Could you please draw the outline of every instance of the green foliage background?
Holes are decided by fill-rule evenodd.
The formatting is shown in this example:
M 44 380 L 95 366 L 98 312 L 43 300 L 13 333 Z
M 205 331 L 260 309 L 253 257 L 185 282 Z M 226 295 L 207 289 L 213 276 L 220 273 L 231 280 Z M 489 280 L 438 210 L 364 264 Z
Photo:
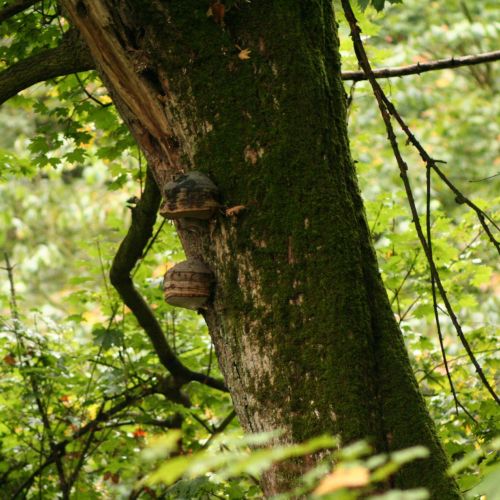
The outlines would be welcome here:
M 214 471 L 171 485 L 160 483 L 138 486 L 138 481 L 155 467 L 139 453 L 161 433 L 174 415 L 183 421 L 180 457 L 199 452 L 231 411 L 230 398 L 192 383 L 187 389 L 194 406 L 189 410 L 158 395 L 150 395 L 116 415 L 97 431 L 81 465 L 86 439 L 72 439 L 77 430 L 135 390 L 155 383 L 164 373 L 145 336 L 107 281 L 110 262 L 131 221 L 127 200 L 141 194 L 146 166 L 94 72 L 33 86 L 0 108 L 0 248 L 14 266 L 15 304 L 6 270 L 1 270 L 0 293 L 0 482 L 12 493 L 50 453 L 51 442 L 69 440 L 64 461 L 67 470 L 79 470 L 74 490 L 75 499 L 134 498 L 165 492 L 166 498 L 258 498 L 260 494 L 248 467 L 217 481 Z M 455 461 L 468 457 L 456 470 L 462 489 L 466 492 L 495 470 L 495 448 L 487 445 L 498 432 L 498 408 L 481 386 L 445 314 L 441 314 L 445 344 L 458 397 L 476 421 L 457 411 L 447 383 L 435 327 L 427 264 L 414 233 L 399 176 L 373 97 L 367 83 L 346 84 L 346 93 L 352 97 L 349 114 L 351 144 L 383 276 L 396 315 L 401 324 L 416 374 L 450 458 Z M 414 131 L 435 158 L 445 160 L 445 173 L 483 209 L 498 217 L 499 170 L 498 67 L 485 65 L 389 80 L 382 84 Z M 470 2 L 455 0 L 447 2 L 407 0 L 402 6 L 396 1 L 380 15 L 384 2 L 360 2 L 359 16 L 373 66 L 392 66 L 491 50 L 498 44 L 499 16 L 495 1 Z M 494 253 L 474 216 L 439 181 L 434 183 L 431 203 L 435 256 L 443 279 L 470 342 L 490 382 L 498 371 L 497 343 L 500 279 Z M 159 285 L 164 270 L 184 256 L 171 224 L 158 221 L 159 238 L 135 271 L 134 281 L 162 322 L 171 345 L 190 368 L 220 376 L 208 334 L 200 316 L 165 305 Z M 57 17 L 54 3 L 44 1 L 41 9 L 1 24 L 0 69 L 43 47 L 54 46 L 67 25 Z M 425 204 L 425 169 L 417 154 L 405 147 L 419 208 Z M 35 480 L 30 497 L 57 498 L 57 477 L 51 465 Z M 339 14 L 344 69 L 357 69 L 346 23 Z M 53 436 L 48 436 L 41 418 L 39 400 L 51 422 Z M 216 445 L 238 449 L 239 437 Z M 238 429 L 234 419 L 228 429 Z

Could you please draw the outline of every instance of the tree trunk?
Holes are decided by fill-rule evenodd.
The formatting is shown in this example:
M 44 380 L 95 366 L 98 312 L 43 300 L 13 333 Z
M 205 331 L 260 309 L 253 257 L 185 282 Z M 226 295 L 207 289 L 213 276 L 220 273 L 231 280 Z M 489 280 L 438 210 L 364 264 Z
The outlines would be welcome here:
M 220 188 L 225 205 L 246 207 L 235 216 L 221 215 L 196 232 L 179 231 L 187 254 L 205 259 L 217 277 L 215 296 L 205 315 L 224 377 L 243 427 L 249 432 L 284 429 L 283 442 L 299 442 L 321 433 L 340 434 L 344 443 L 369 437 L 379 452 L 421 444 L 430 449 L 431 457 L 405 467 L 393 481 L 396 487 L 426 486 L 437 499 L 460 498 L 454 482 L 446 476 L 447 462 L 418 388 L 379 273 L 349 151 L 337 34 L 330 0 L 233 1 L 223 17 L 217 3 L 208 18 L 209 0 L 158 1 L 62 0 L 62 4 L 87 43 L 116 104 L 149 161 L 160 188 L 177 173 L 194 169 L 206 172 Z M 287 488 L 311 465 L 311 460 L 276 465 L 262 480 L 267 496 Z

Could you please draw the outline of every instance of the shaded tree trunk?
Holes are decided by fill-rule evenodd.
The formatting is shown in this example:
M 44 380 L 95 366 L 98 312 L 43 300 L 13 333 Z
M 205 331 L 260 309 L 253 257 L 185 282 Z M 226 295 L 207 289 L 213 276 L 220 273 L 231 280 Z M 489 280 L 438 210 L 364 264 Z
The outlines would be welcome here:
M 430 458 L 404 467 L 393 483 L 402 488 L 425 486 L 439 499 L 459 498 L 455 484 L 446 475 L 447 462 L 415 380 L 378 269 L 349 150 L 336 27 L 331 2 L 324 0 L 288 0 L 237 2 L 223 16 L 207 17 L 208 1 L 62 0 L 64 8 L 85 39 L 117 106 L 148 159 L 160 188 L 177 173 L 194 169 L 206 172 L 219 185 L 226 206 L 245 205 L 245 209 L 232 217 L 221 215 L 196 232 L 179 231 L 187 254 L 204 258 L 217 276 L 216 296 L 205 315 L 224 377 L 243 427 L 250 432 L 285 429 L 282 441 L 298 442 L 320 433 L 340 434 L 344 443 L 369 436 L 378 451 L 390 451 L 422 443 L 432 452 Z M 277 465 L 263 478 L 263 489 L 269 495 L 288 487 L 312 464 L 308 460 Z

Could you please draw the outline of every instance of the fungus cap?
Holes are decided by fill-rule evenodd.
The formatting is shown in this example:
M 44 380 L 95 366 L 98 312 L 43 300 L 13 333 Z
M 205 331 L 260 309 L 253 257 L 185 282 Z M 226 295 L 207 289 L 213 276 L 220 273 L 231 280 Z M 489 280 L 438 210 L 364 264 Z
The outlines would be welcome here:
M 160 210 L 160 214 L 165 217 L 171 219 L 191 218 L 198 219 L 207 219 L 211 218 L 220 205 L 218 199 L 218 187 L 204 174 L 197 171 L 191 171 L 166 184 L 164 191 L 164 202 Z

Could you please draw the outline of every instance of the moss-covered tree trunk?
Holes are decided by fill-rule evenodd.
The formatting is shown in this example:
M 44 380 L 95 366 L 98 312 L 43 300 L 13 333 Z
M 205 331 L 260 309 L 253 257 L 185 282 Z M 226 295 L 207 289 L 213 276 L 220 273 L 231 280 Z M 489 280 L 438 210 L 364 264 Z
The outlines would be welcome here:
M 445 472 L 447 464 L 416 383 L 378 271 L 349 150 L 336 27 L 330 0 L 272 0 L 232 1 L 224 16 L 217 1 L 208 17 L 209 0 L 162 1 L 158 0 L 61 0 L 73 24 L 79 28 L 120 111 L 147 156 L 160 188 L 178 172 L 195 169 L 207 172 L 220 188 L 225 205 L 246 207 L 233 216 L 220 215 L 202 231 L 180 233 L 187 255 L 202 257 L 211 266 L 217 278 L 216 294 L 206 316 L 222 370 L 242 425 L 248 432 L 285 429 L 283 440 L 297 442 L 325 432 L 341 435 L 344 442 L 370 437 L 378 450 L 394 450 L 421 443 L 431 450 L 431 458 L 406 467 L 394 480 L 397 487 L 427 486 L 435 499 L 458 498 L 457 490 Z M 262 484 L 267 495 L 287 487 L 308 465 L 304 463 L 283 463 L 268 473 Z

